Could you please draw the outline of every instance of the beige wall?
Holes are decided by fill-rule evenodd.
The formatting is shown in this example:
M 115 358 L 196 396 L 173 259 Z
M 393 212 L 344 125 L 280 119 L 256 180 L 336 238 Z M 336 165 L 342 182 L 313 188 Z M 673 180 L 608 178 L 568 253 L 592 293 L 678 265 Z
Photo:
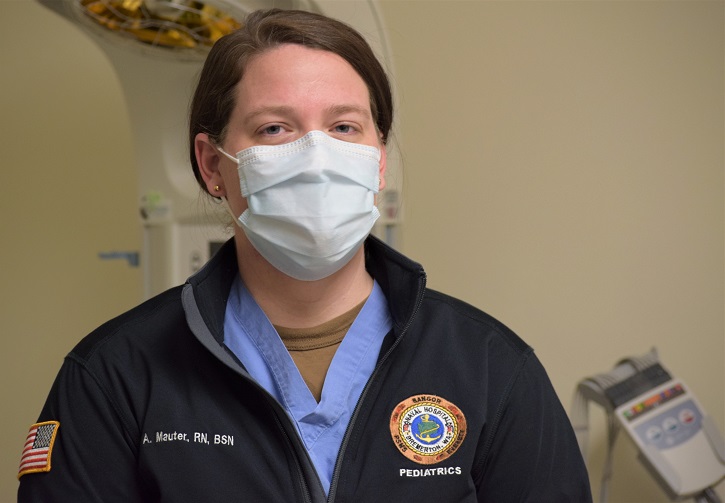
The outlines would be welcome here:
M 104 321 L 137 303 L 142 295 L 141 273 L 121 261 L 103 262 L 96 257 L 99 252 L 118 250 L 138 250 L 140 245 L 131 135 L 119 86 L 101 52 L 74 27 L 32 1 L 0 0 L 0 149 L 2 153 L 0 213 L 1 234 L 0 331 L 0 502 L 14 501 L 19 454 L 29 427 L 36 419 L 63 358 L 79 338 Z
M 405 160 L 402 250 L 426 265 L 430 286 L 459 296 L 501 319 L 535 347 L 566 407 L 578 379 L 610 368 L 620 358 L 658 347 L 664 364 L 689 383 L 721 429 L 725 431 L 725 262 L 723 1 L 610 2 L 383 1 L 396 61 L 400 142 Z M 118 84 L 102 54 L 80 32 L 30 0 L 0 0 L 0 101 L 4 194 L 2 200 L 2 310 L 0 474 L 0 501 L 12 501 L 20 447 L 29 424 L 34 421 L 64 354 L 86 331 L 140 299 L 140 272 L 123 264 L 98 261 L 97 251 L 140 248 L 131 142 Z M 667 501 L 636 460 L 633 447 L 622 437 L 616 450 L 612 503 Z M 600 411 L 594 408 L 593 478 L 598 479 L 603 446 Z
M 583 377 L 608 370 L 622 357 L 643 354 L 656 345 L 664 364 L 691 386 L 722 429 L 725 417 L 724 247 L 723 190 L 724 2 L 488 2 L 384 2 L 396 63 L 404 168 L 404 250 L 427 267 L 430 286 L 459 296 L 501 319 L 535 347 L 567 408 L 576 383 Z M 667 500 L 638 462 L 628 440 L 619 438 L 610 501 L 638 503 Z M 590 407 L 599 426 L 593 442 L 592 476 L 598 488 L 604 443 L 601 409 Z

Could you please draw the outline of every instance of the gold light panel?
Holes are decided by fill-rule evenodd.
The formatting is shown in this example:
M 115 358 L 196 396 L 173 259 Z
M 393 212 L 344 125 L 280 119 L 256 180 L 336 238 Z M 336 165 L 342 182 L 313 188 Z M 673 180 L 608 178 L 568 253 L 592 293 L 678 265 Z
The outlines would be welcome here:
M 105 28 L 136 39 L 141 42 L 154 46 L 172 48 L 207 48 L 224 35 L 241 27 L 241 23 L 229 14 L 222 11 L 201 1 L 187 0 L 164 1 L 160 0 L 78 0 L 82 11 L 94 21 Z

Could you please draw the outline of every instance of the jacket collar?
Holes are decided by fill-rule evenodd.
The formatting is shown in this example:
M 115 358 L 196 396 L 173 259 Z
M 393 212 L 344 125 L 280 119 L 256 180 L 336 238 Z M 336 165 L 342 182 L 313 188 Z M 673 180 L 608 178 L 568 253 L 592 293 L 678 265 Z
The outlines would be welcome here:
M 369 236 L 365 243 L 366 261 L 366 268 L 371 275 L 380 285 L 387 299 L 393 322 L 394 331 L 397 336 L 409 323 L 424 295 L 426 282 L 426 275 L 423 267 L 392 248 L 374 236 Z
M 399 334 L 410 321 L 425 292 L 426 275 L 421 265 L 409 259 L 374 236 L 369 236 L 365 243 L 365 258 L 367 270 L 380 285 L 388 301 L 395 334 Z M 198 328 L 198 323 L 202 322 L 217 342 L 222 344 L 225 309 L 232 283 L 238 272 L 237 260 L 234 239 L 230 238 L 204 267 L 188 279 L 184 289 L 184 306 L 191 329 Z

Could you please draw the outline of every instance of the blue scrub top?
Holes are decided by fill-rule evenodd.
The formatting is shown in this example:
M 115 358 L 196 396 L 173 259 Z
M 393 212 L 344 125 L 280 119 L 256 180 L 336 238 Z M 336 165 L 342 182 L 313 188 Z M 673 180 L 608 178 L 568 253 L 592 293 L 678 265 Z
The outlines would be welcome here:
M 325 379 L 320 402 L 316 401 L 303 379 L 284 344 L 271 323 L 238 276 L 232 287 L 226 308 L 224 327 L 224 342 L 239 359 L 251 376 L 283 406 L 296 426 L 315 466 L 324 490 L 328 493 L 339 449 L 351 416 L 364 387 L 374 370 L 383 340 L 392 327 L 392 321 L 385 297 L 378 283 L 374 282 L 372 292 L 335 353 Z

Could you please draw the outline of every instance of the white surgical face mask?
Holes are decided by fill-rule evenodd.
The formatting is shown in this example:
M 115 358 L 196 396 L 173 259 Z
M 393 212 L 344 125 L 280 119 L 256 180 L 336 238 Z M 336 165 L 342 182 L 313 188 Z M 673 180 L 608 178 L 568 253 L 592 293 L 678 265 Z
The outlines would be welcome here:
M 256 250 L 278 270 L 296 279 L 309 281 L 322 279 L 340 270 L 358 251 L 380 214 L 374 204 L 380 185 L 380 150 L 374 147 L 337 140 L 320 131 L 312 131 L 294 142 L 272 146 L 254 146 L 241 151 L 234 157 L 219 149 L 226 156 L 237 163 L 242 196 L 247 200 L 248 208 L 239 217 L 232 215 Z

